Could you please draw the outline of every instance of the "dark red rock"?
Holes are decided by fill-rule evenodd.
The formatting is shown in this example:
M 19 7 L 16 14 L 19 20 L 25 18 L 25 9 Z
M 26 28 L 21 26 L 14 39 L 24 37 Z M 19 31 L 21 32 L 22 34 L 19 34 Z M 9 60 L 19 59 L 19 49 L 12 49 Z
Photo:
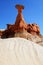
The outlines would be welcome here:
M 27 27 L 27 31 L 32 34 L 39 34 L 40 33 L 40 29 L 38 25 L 36 24 L 28 24 Z

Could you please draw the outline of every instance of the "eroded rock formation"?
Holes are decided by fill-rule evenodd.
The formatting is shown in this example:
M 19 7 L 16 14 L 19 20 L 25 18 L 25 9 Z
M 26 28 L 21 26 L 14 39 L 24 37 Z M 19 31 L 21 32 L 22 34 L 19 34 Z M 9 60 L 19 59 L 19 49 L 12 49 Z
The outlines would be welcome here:
M 40 31 L 40 29 L 38 25 L 33 23 L 34 24 L 28 24 L 27 27 L 27 31 L 32 34 L 34 35 L 35 34 L 39 35 Z
M 22 13 L 22 11 L 24 8 L 25 7 L 21 5 L 17 5 L 15 6 L 18 11 L 18 14 L 16 18 L 15 24 L 7 24 L 7 28 L 2 34 L 2 38 L 6 37 L 4 38 L 13 37 L 15 36 L 15 32 L 16 33 L 24 32 L 25 31 L 33 35 L 36 35 L 34 34 L 39 35 L 40 31 L 40 29 L 38 25 L 36 24 L 29 24 L 25 23 Z M 21 33 L 21 34 L 22 34 L 23 33 Z

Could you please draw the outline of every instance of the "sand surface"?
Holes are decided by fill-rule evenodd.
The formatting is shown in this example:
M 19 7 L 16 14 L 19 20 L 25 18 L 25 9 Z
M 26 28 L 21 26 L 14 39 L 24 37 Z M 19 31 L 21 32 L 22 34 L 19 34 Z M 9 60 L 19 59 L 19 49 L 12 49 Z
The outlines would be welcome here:
M 41 46 L 35 43 L 25 39 L 21 38 L 10 38 L 8 39 L 0 39 L 0 65 L 43 65 L 43 46 Z

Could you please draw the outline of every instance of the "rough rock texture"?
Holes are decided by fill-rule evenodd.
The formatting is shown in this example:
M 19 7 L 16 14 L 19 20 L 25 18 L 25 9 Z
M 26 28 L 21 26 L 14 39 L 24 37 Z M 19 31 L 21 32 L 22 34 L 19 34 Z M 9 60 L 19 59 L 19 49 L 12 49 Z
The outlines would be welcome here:
M 2 31 L 0 31 L 0 38 L 2 34 Z
M 39 44 L 40 41 L 41 43 L 42 38 L 38 37 L 40 36 L 34 35 L 33 35 L 25 31 L 24 32 L 16 33 L 15 33 L 14 37 L 18 37 L 27 39 L 28 40 L 32 41 L 38 44 Z
M 2 35 L 4 30 L 0 30 L 0 39 Z
M 27 31 L 34 35 L 35 34 L 39 35 L 38 34 L 40 33 L 40 29 L 38 25 L 33 23 L 34 24 L 28 24 L 27 27 Z
M 14 31 L 9 29 L 10 30 L 6 30 L 2 32 L 1 38 L 7 38 L 14 37 L 14 33 L 15 35 Z

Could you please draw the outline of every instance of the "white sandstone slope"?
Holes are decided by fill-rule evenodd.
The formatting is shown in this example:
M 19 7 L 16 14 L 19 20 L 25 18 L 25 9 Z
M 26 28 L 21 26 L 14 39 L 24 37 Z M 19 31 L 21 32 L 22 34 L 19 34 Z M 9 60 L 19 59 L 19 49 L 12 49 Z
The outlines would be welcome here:
M 8 39 L 0 39 L 0 65 L 43 65 L 43 46 L 41 46 L 35 43 L 25 39 L 21 38 L 10 38 Z

